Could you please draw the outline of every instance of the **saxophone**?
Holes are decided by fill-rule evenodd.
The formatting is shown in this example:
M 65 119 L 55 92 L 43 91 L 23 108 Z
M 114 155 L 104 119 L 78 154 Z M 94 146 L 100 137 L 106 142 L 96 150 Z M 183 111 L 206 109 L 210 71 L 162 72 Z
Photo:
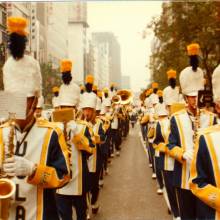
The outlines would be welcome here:
M 7 176 L 2 170 L 0 173 L 0 220 L 8 220 L 9 218 L 9 214 L 10 208 L 11 198 L 15 193 L 16 188 L 15 183 L 11 180 Z M 13 156 L 14 152 L 14 121 L 15 120 L 11 119 L 9 121 L 10 128 L 9 135 L 7 142 L 9 143 L 3 143 L 2 146 L 0 146 L 2 154 L 1 155 L 1 167 L 2 167 L 4 160 Z
M 194 129 L 193 142 L 195 145 L 198 136 L 199 130 L 201 126 L 200 123 L 200 116 L 201 112 L 199 108 L 197 108 L 197 110 L 194 122 Z

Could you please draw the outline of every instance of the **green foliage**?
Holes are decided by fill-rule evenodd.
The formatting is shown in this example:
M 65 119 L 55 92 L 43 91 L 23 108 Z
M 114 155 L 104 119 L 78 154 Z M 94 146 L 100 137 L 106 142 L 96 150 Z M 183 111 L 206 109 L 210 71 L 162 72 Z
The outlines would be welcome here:
M 60 86 L 61 84 L 61 78 L 60 73 L 58 69 L 53 69 L 51 63 L 45 63 L 41 64 L 41 69 L 43 88 L 43 95 L 45 100 L 45 104 L 47 105 L 51 104 L 53 95 L 52 90 L 53 87 L 56 86 Z
M 195 42 L 200 44 L 201 49 L 200 64 L 206 74 L 209 85 L 211 85 L 211 76 L 214 69 L 220 62 L 220 27 L 219 23 L 220 19 L 220 2 L 208 1 L 204 2 L 175 2 L 163 3 L 163 8 L 162 13 L 159 18 L 154 18 L 148 26 L 148 27 L 154 31 L 157 45 L 150 58 L 150 68 L 152 72 L 152 81 L 157 81 L 162 89 L 167 85 L 167 80 L 166 71 L 171 68 L 175 69 L 178 73 L 188 65 L 188 59 L 186 51 L 186 46 L 191 43 Z

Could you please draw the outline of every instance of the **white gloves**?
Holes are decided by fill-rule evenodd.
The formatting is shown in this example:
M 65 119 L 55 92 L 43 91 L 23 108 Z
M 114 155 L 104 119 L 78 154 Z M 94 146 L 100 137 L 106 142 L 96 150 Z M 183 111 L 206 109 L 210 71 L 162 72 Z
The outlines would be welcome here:
M 67 123 L 67 127 L 66 130 L 68 134 L 71 132 L 72 132 L 73 136 L 77 131 L 77 125 L 75 121 L 71 121 Z
M 23 157 L 17 156 L 13 156 L 15 157 L 8 158 L 4 161 L 3 166 L 3 171 L 7 174 L 5 175 L 12 176 L 28 176 L 32 175 L 35 169 L 35 165 L 32 161 L 28 160 Z
M 192 149 L 190 150 L 185 151 L 183 155 L 183 159 L 184 159 L 188 162 L 190 162 L 193 158 L 194 150 Z

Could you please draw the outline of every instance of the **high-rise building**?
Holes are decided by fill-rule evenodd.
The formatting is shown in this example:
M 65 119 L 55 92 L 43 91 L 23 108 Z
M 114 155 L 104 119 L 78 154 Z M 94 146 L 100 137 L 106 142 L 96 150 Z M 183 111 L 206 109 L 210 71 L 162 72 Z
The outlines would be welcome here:
M 84 1 L 80 1 L 78 0 L 73 2 L 69 2 L 68 11 L 68 56 L 73 62 L 73 66 L 72 73 L 74 77 L 73 78 L 76 82 L 81 83 L 83 83 L 86 74 L 86 56 L 86 43 L 86 30 L 88 26 L 87 21 L 87 3 Z
M 107 42 L 101 42 L 97 44 L 94 47 L 94 71 L 95 83 L 101 88 L 109 86 L 109 73 L 110 75 L 109 68 L 109 46 Z
M 47 60 L 51 62 L 52 62 L 54 68 L 58 68 L 61 59 L 64 59 L 68 57 L 68 48 L 67 50 L 68 42 L 68 3 L 60 2 L 48 2 L 47 5 L 47 19 L 48 17 L 47 23 L 48 21 L 47 28 Z
M 116 83 L 119 88 L 121 87 L 121 54 L 120 45 L 117 39 L 113 33 L 109 32 L 94 32 L 96 33 L 92 33 L 92 43 L 97 49 L 102 54 L 101 59 L 106 59 L 102 57 L 104 56 L 108 56 L 108 65 L 105 65 L 106 70 L 105 72 L 101 72 L 97 75 L 102 75 L 104 80 L 103 84 L 107 84 L 109 86 L 112 82 Z M 97 65 L 99 65 L 98 62 L 100 61 L 97 61 Z
M 44 63 L 48 62 L 47 57 L 47 32 L 48 20 L 47 15 L 48 7 L 47 3 L 39 2 L 37 2 L 36 5 L 36 33 L 35 31 L 36 37 L 36 57 L 39 61 L 40 63 Z
M 6 49 L 7 43 L 6 26 L 6 17 L 7 19 L 6 12 L 6 3 L 0 3 L 0 60 L 4 62 L 4 61 L 6 58 Z

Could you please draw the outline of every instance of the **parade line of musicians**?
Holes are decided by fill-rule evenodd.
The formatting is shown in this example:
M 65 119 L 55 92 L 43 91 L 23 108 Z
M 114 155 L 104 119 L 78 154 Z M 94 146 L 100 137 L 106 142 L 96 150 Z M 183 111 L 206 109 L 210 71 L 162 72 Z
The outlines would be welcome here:
M 212 87 L 215 106 L 213 108 L 210 101 L 200 108 L 198 98 L 200 93 L 205 91 L 206 84 L 203 71 L 199 66 L 199 54 L 200 46 L 196 43 L 192 43 L 186 47 L 189 58 L 189 66 L 183 69 L 180 73 L 179 77 L 180 87 L 176 85 L 176 71 L 172 69 L 167 71 L 168 85 L 163 91 L 159 90 L 159 86 L 157 82 L 152 83 L 151 88 L 146 89 L 140 96 L 142 103 L 140 111 L 140 122 L 143 142 L 149 159 L 149 165 L 152 169 L 152 178 L 157 180 L 157 193 L 164 196 L 169 212 L 173 217 L 173 219 L 190 220 L 200 219 L 203 220 L 220 220 L 220 118 L 220 65 L 217 66 L 212 75 Z
M 39 64 L 33 57 L 24 54 L 27 41 L 27 20 L 19 17 L 10 17 L 7 21 L 7 26 L 10 56 L 3 67 L 3 80 L 5 92 L 25 95 L 27 102 L 25 107 L 26 113 L 26 119 L 20 119 L 10 113 L 8 119 L 0 127 L 0 219 L 17 220 L 73 220 L 73 207 L 78 220 L 83 220 L 91 218 L 91 213 L 96 214 L 99 210 L 99 205 L 98 199 L 104 176 L 108 174 L 108 164 L 115 155 L 119 156 L 122 139 L 129 134 L 129 112 L 131 116 L 132 127 L 135 122 L 135 118 L 130 101 L 131 94 L 127 91 L 123 91 L 121 97 L 113 84 L 110 89 L 106 88 L 102 91 L 94 85 L 94 79 L 92 75 L 87 75 L 85 85 L 80 88 L 73 82 L 71 71 L 73 67 L 71 60 L 62 60 L 60 67 L 62 84 L 59 88 L 54 85 L 53 111 L 49 112 L 43 110 L 42 79 Z M 171 69 L 167 72 L 169 84 L 163 91 L 159 90 L 159 86 L 156 82 L 140 96 L 142 103 L 139 113 L 142 135 L 149 157 L 149 164 L 153 171 L 152 177 L 157 178 L 158 184 L 157 194 L 164 194 L 167 205 L 174 219 L 220 219 L 220 147 L 220 130 L 218 116 L 220 112 L 220 65 L 216 68 L 212 76 L 212 84 L 215 106 L 215 115 L 213 108 L 199 108 L 197 103 L 198 91 L 204 90 L 205 85 L 204 74 L 199 67 L 199 45 L 194 43 L 187 46 L 190 65 L 181 71 L 179 79 L 180 83 L 180 89 L 176 84 L 176 71 Z
M 62 83 L 60 87 L 53 86 L 54 97 L 52 101 L 53 112 L 43 111 L 42 80 L 39 64 L 34 58 L 24 54 L 27 41 L 26 32 L 27 20 L 19 17 L 9 17 L 7 23 L 9 38 L 9 50 L 11 55 L 3 66 L 3 74 L 4 91 L 15 94 L 22 93 L 27 97 L 26 114 L 26 119 L 9 118 L 6 123 L 2 123 L 0 130 L 0 202 L 0 220 L 72 220 L 74 215 L 73 210 L 75 208 L 77 220 L 90 219 L 92 214 L 99 213 L 99 198 L 100 188 L 104 183 L 104 176 L 108 174 L 109 170 L 108 166 L 114 156 L 120 156 L 122 139 L 129 134 L 129 111 L 130 94 L 123 103 L 120 95 L 116 95 L 116 90 L 114 85 L 101 91 L 94 84 L 94 79 L 93 75 L 87 75 L 85 85 L 80 87 L 73 82 L 71 71 L 73 67 L 71 61 L 67 59 L 61 61 L 60 68 Z

